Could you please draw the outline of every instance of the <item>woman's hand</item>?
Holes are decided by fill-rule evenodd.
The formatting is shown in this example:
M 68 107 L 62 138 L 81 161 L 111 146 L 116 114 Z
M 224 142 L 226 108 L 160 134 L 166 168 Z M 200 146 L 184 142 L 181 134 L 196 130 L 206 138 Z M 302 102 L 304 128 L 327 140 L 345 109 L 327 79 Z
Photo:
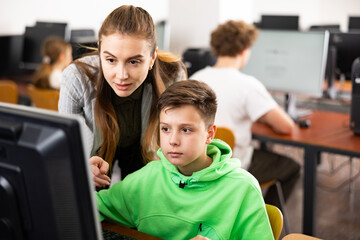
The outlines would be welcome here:
M 110 185 L 111 180 L 106 174 L 109 168 L 109 164 L 100 157 L 96 156 L 94 156 L 90 158 L 90 164 L 93 180 L 96 187 L 103 187 L 109 185 Z
M 197 236 L 189 240 L 212 240 L 208 238 L 200 235 L 197 235 Z

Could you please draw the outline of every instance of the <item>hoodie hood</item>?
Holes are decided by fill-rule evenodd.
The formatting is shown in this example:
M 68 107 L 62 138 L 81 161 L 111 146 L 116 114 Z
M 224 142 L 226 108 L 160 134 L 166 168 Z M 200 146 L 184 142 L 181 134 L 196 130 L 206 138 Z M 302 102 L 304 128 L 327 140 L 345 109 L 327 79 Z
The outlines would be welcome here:
M 172 183 L 173 182 L 181 188 L 187 188 L 202 187 L 206 186 L 207 182 L 213 181 L 225 175 L 234 169 L 242 166 L 239 160 L 231 158 L 232 154 L 231 148 L 228 144 L 223 141 L 218 139 L 214 139 L 207 147 L 207 155 L 213 159 L 212 164 L 208 167 L 197 172 L 195 172 L 190 176 L 186 176 L 182 174 L 178 171 L 177 167 L 171 164 L 165 157 L 162 152 L 161 147 L 157 153 L 161 160 L 163 167 L 169 172 Z

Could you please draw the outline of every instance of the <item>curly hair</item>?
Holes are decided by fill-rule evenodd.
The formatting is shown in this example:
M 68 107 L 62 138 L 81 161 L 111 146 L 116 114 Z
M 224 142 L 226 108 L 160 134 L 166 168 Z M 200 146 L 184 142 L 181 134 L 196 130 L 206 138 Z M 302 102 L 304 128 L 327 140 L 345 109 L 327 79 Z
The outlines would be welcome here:
M 228 56 L 233 57 L 252 46 L 256 39 L 258 34 L 257 28 L 253 25 L 248 24 L 243 21 L 238 21 L 230 20 L 222 24 L 218 25 L 218 26 L 211 34 L 211 45 L 212 51 L 214 56 Z

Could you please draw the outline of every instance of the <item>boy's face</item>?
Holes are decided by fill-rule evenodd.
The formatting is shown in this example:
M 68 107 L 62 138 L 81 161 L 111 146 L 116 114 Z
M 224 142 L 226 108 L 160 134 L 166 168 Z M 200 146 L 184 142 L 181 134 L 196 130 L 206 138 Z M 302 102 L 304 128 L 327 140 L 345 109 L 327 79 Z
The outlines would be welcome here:
M 214 137 L 216 128 L 214 124 L 209 127 L 207 127 L 198 110 L 194 106 L 188 105 L 184 105 L 176 108 L 166 108 L 161 111 L 160 116 L 160 144 L 163 154 L 173 165 L 177 166 L 178 170 L 183 174 L 189 176 L 194 172 L 198 171 L 207 167 L 212 163 L 212 159 L 206 155 L 207 148 L 207 144 L 211 143 L 211 142 Z

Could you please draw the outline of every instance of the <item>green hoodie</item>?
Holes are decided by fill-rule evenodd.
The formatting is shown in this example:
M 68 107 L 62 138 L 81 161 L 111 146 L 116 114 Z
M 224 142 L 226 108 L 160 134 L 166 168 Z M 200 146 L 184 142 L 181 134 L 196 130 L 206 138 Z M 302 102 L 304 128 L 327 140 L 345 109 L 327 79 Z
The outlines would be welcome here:
M 130 227 L 134 227 L 143 232 L 165 239 L 190 239 L 200 234 L 213 240 L 220 239 L 273 239 L 271 227 L 267 215 L 265 206 L 259 185 L 256 179 L 240 166 L 240 161 L 231 157 L 231 149 L 226 143 L 220 140 L 214 139 L 207 149 L 207 154 L 213 159 L 213 163 L 208 167 L 189 176 L 182 175 L 163 155 L 160 148 L 157 153 L 161 160 L 151 162 L 141 169 L 129 175 L 123 180 L 107 190 L 96 193 L 96 197 L 101 220 L 106 219 Z

